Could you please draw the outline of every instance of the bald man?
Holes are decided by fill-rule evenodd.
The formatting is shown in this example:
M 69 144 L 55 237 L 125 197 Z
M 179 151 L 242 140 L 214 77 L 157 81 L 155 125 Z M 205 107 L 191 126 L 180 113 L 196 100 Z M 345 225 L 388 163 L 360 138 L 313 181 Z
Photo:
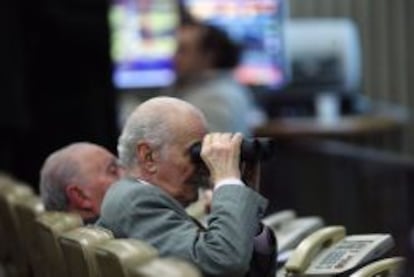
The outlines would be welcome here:
M 40 194 L 47 210 L 65 211 L 77 213 L 81 216 L 85 223 L 94 223 L 99 216 L 102 200 L 109 186 L 120 178 L 122 171 L 118 164 L 116 157 L 106 149 L 98 145 L 86 142 L 80 142 L 71 144 L 56 151 L 47 158 L 42 167 L 40 177 Z
M 115 184 L 108 190 L 103 202 L 101 216 L 97 224 L 110 229 L 117 238 L 129 237 L 146 241 L 158 249 L 161 256 L 175 256 L 186 259 L 199 267 L 205 276 L 274 276 L 276 246 L 272 232 L 261 226 L 260 222 L 267 204 L 264 198 L 241 181 L 240 162 L 240 147 L 242 140 L 242 134 L 219 133 L 207 134 L 206 121 L 201 112 L 189 103 L 174 98 L 164 97 L 156 97 L 141 104 L 130 116 L 126 123 L 118 142 L 118 153 L 122 164 L 126 170 L 126 177 Z M 213 191 L 213 198 L 206 228 L 194 220 L 186 213 L 185 207 L 196 199 L 198 187 L 207 177 L 191 159 L 190 149 L 194 144 L 202 142 L 201 156 L 209 172 L 210 184 Z M 257 180 L 254 175 L 250 180 Z

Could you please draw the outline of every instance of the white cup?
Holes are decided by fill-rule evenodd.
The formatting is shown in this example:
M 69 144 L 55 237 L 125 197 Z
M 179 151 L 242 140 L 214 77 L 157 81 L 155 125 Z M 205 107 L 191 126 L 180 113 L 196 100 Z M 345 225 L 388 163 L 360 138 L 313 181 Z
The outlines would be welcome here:
M 329 123 L 336 122 L 338 119 L 340 115 L 340 105 L 338 95 L 332 92 L 325 92 L 318 94 L 315 99 L 315 107 L 317 119 L 321 122 L 325 123 Z

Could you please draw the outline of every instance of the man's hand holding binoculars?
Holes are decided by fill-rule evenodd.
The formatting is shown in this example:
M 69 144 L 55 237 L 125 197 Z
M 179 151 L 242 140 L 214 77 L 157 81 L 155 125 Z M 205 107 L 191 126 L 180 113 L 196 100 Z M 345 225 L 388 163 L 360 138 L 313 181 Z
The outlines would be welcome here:
M 233 134 L 229 133 L 212 133 L 205 136 L 201 147 L 200 156 L 210 173 L 211 180 L 214 185 L 223 180 L 228 179 L 241 179 L 249 186 L 256 190 L 259 190 L 260 176 L 260 167 L 261 153 L 254 153 L 257 147 L 257 152 L 262 151 L 260 142 L 254 141 L 245 141 L 240 133 Z
M 200 154 L 203 161 L 209 171 L 211 181 L 215 184 L 223 180 L 233 178 L 240 179 L 241 175 L 239 166 L 240 162 L 240 148 L 242 140 L 242 135 L 239 133 L 234 134 L 226 133 L 211 133 L 204 137 Z

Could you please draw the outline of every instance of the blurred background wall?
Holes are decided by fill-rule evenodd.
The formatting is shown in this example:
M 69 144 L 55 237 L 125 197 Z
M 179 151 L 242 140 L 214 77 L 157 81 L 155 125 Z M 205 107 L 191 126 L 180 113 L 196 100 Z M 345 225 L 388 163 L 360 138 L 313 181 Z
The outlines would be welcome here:
M 348 17 L 354 19 L 359 28 L 361 37 L 363 66 L 362 79 L 362 93 L 374 101 L 382 101 L 400 105 L 410 111 L 414 109 L 414 56 L 411 52 L 414 47 L 414 4 L 412 0 L 327 0 L 290 0 L 290 13 L 292 18 L 315 17 Z M 414 130 L 408 125 L 404 133 L 402 149 L 404 153 L 414 155 Z
M 37 188 L 40 168 L 45 158 L 53 151 L 69 143 L 77 141 L 91 141 L 115 150 L 117 134 L 115 103 L 116 93 L 111 82 L 111 62 L 109 58 L 109 45 L 107 19 L 107 2 L 100 0 L 79 1 L 57 0 L 43 0 L 39 1 L 17 0 L 5 5 L 0 12 L 0 28 L 2 35 L 0 46 L 1 69 L 0 78 L 0 171 L 5 171 Z

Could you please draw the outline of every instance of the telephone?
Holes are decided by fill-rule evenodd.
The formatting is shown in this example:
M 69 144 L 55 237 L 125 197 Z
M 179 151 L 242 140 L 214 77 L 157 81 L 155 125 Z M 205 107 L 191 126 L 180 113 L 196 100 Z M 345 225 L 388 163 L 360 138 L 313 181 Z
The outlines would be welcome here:
M 405 262 L 405 258 L 401 257 L 394 257 L 380 260 L 376 262 L 370 264 L 360 269 L 349 277 L 396 277 L 401 276 Z
M 263 218 L 262 223 L 269 227 L 277 229 L 278 228 L 283 224 L 296 218 L 296 214 L 295 211 L 291 210 L 284 210 L 272 214 Z
M 284 252 L 293 249 L 305 238 L 312 233 L 319 229 L 323 227 L 324 224 L 322 218 L 314 216 L 306 217 L 301 217 L 297 218 L 296 213 L 292 210 L 285 210 L 273 214 L 264 218 L 262 221 L 262 223 L 271 228 L 274 232 L 277 239 L 278 243 L 279 262 L 284 262 L 287 257 Z
M 283 269 L 276 276 L 334 276 L 346 272 L 356 267 L 379 257 L 392 248 L 394 244 L 392 237 L 388 234 L 376 234 L 356 235 L 346 236 L 346 232 L 344 226 L 331 226 L 320 229 L 309 236 L 300 243 L 290 256 Z

